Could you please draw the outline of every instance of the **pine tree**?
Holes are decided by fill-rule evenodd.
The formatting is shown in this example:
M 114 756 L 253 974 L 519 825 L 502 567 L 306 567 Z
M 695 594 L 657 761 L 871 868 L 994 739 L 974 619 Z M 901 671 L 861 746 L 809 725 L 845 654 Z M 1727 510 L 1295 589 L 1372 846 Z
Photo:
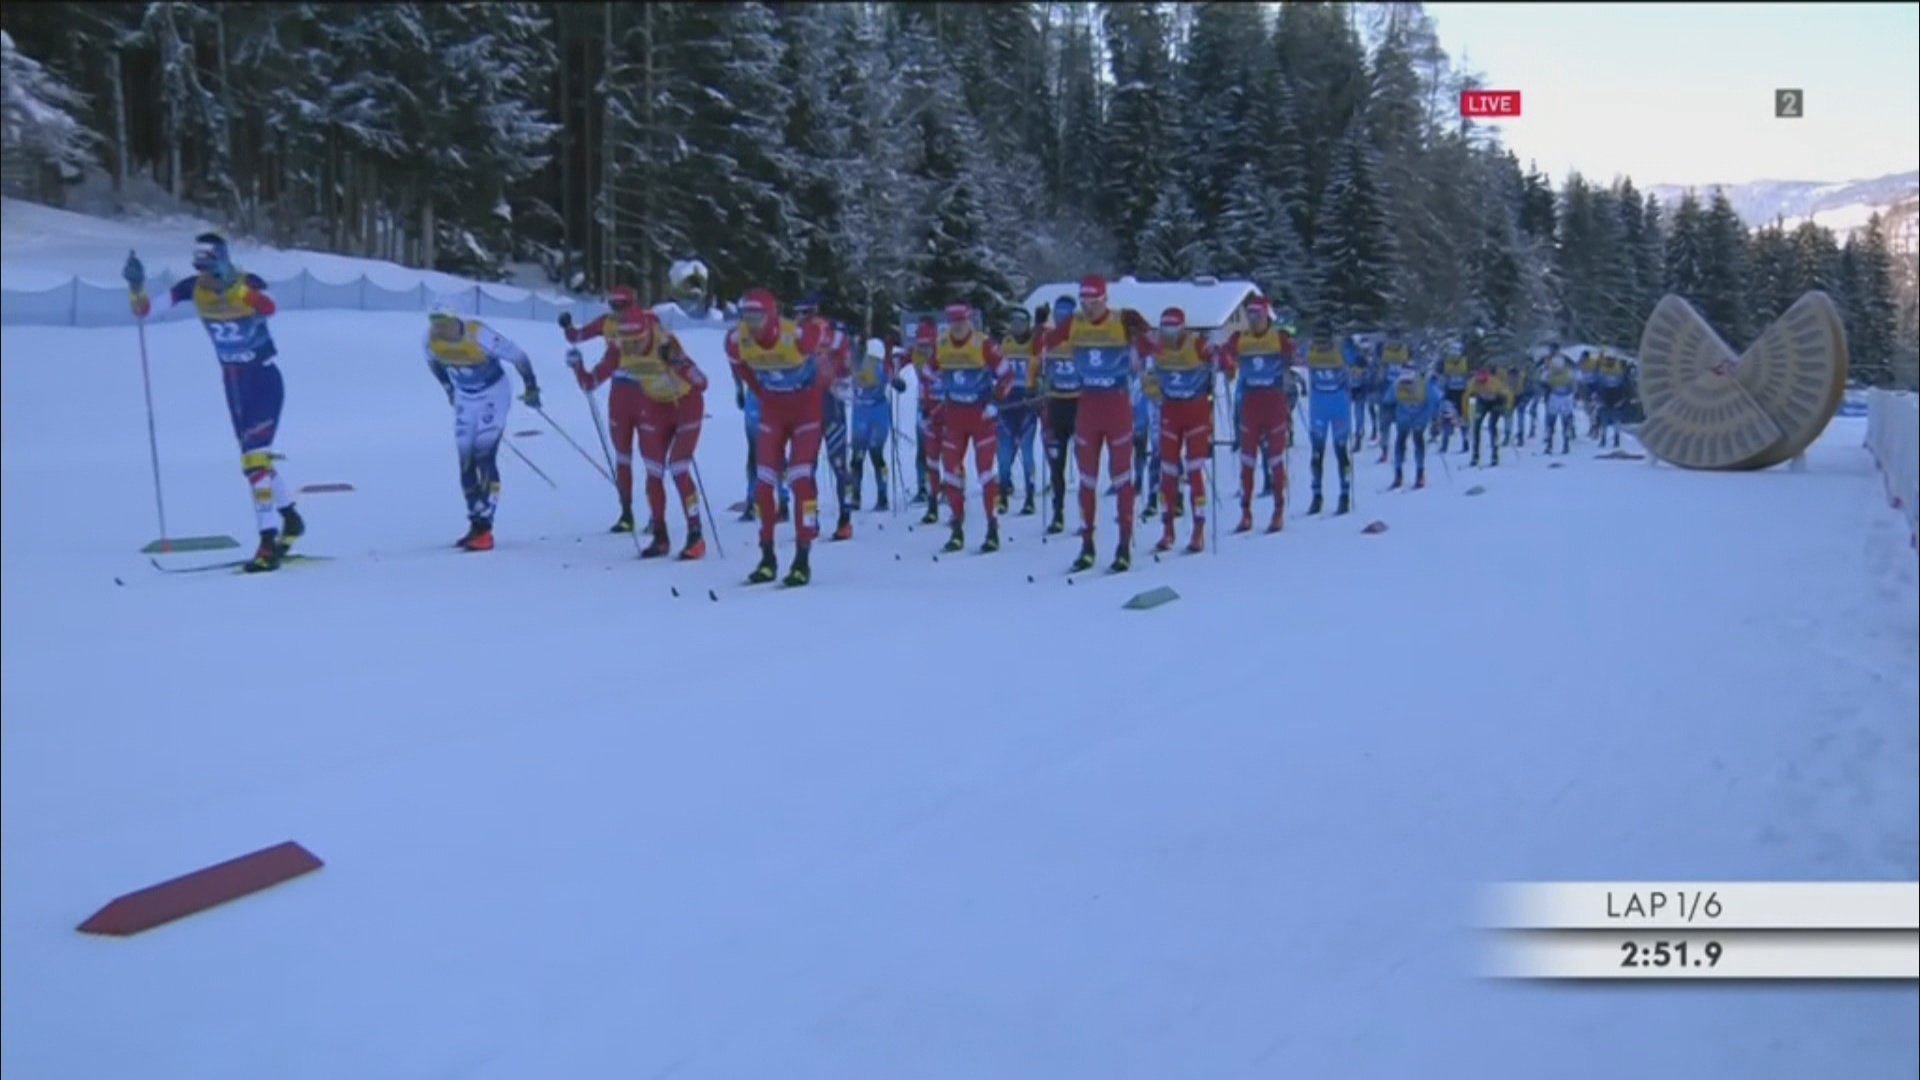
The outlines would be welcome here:
M 1137 241 L 1139 275 L 1145 280 L 1183 281 L 1211 270 L 1211 261 L 1198 215 L 1184 189 L 1176 183 L 1170 183 L 1160 194 L 1147 227 Z
M 1178 179 L 1166 150 L 1178 128 L 1171 101 L 1171 62 L 1166 52 L 1167 28 L 1163 12 L 1153 3 L 1124 2 L 1105 5 L 1104 12 L 1112 85 L 1100 157 L 1100 208 L 1103 218 L 1116 232 L 1122 267 L 1136 270 L 1141 262 L 1137 243 L 1149 225 L 1158 193 Z
M 1316 314 L 1323 315 L 1339 327 L 1357 331 L 1381 327 L 1389 316 L 1394 297 L 1395 253 L 1377 176 L 1377 163 L 1362 125 L 1357 124 L 1339 146 L 1318 215 L 1319 231 L 1314 243 L 1314 265 L 1318 275 Z
M 1706 258 L 1698 303 L 1708 321 L 1735 347 L 1742 348 L 1753 336 L 1747 300 L 1748 260 L 1748 233 L 1722 190 L 1716 189 L 1703 218 Z
M 1857 381 L 1871 386 L 1886 387 L 1893 385 L 1893 360 L 1896 346 L 1897 306 L 1894 295 L 1891 259 L 1880 214 L 1874 213 L 1856 242 L 1850 238 L 1856 270 L 1855 291 L 1849 303 L 1848 345 L 1851 369 Z
M 92 162 L 98 138 L 76 116 L 85 106 L 85 100 L 61 78 L 17 49 L 11 36 L 0 30 L 0 149 L 9 155 L 25 154 L 73 175 Z
M 1834 295 L 1835 300 L 1844 301 L 1838 272 L 1840 251 L 1832 231 L 1808 221 L 1798 225 L 1789 237 L 1793 250 L 1791 295 L 1794 300 L 1807 291 L 1823 291 Z
M 1704 211 L 1696 195 L 1690 190 L 1684 194 L 1675 214 L 1668 234 L 1665 256 L 1665 278 L 1667 291 L 1684 297 L 1704 312 L 1702 301 L 1708 286 L 1707 263 L 1710 257 Z

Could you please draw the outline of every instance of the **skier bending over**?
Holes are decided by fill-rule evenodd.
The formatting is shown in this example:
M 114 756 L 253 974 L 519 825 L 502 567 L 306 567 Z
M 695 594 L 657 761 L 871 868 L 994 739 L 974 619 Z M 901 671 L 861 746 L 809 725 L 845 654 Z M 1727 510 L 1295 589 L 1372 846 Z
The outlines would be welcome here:
M 526 353 L 517 345 L 477 320 L 465 320 L 444 304 L 431 311 L 424 347 L 427 366 L 443 389 L 454 412 L 454 429 L 462 489 L 469 520 L 468 532 L 454 545 L 470 552 L 489 551 L 494 547 L 492 527 L 501 487 L 497 459 L 511 405 L 511 385 L 504 374 L 507 364 L 517 369 L 524 387 L 521 400 L 534 409 L 541 407 L 538 384 Z
M 767 289 L 754 289 L 743 299 L 740 324 L 727 333 L 725 347 L 734 376 L 760 400 L 760 425 L 756 450 L 755 506 L 758 512 L 761 559 L 747 580 L 752 584 L 771 582 L 780 572 L 774 548 L 776 490 L 783 477 L 794 498 L 795 555 L 782 584 L 802 587 L 810 582 L 810 547 L 818 532 L 817 491 L 814 476 L 822 435 L 822 378 L 831 379 L 835 373 L 821 371 L 826 342 L 818 322 L 801 328 L 781 316 L 777 298 Z
M 603 317 L 579 331 L 581 339 L 604 332 L 609 340 L 607 353 L 591 372 L 585 368 L 577 351 L 569 351 L 568 362 L 580 387 L 589 394 L 609 378 L 614 382 L 610 397 L 616 453 L 616 483 L 620 490 L 623 513 L 613 532 L 632 531 L 631 448 L 636 435 L 645 473 L 649 542 L 640 557 L 657 559 L 671 550 L 666 517 L 665 477 L 671 473 L 686 521 L 686 540 L 678 558 L 695 560 L 705 554 L 698 493 L 692 468 L 705 414 L 704 393 L 709 380 L 686 353 L 676 336 L 655 313 L 633 302 L 630 293 L 626 302 L 615 308 L 613 330 L 606 330 Z
M 1402 369 L 1394 384 L 1391 396 L 1395 410 L 1394 421 L 1396 432 L 1393 450 L 1394 478 L 1391 488 L 1402 487 L 1407 445 L 1410 439 L 1414 447 L 1416 474 L 1413 487 L 1419 489 L 1425 486 L 1425 465 L 1428 428 L 1442 401 L 1440 386 L 1436 380 L 1410 366 Z

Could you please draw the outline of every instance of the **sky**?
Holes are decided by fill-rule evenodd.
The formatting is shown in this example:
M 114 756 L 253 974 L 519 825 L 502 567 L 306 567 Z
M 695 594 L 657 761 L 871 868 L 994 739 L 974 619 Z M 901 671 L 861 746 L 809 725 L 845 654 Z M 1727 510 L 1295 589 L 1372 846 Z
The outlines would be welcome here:
M 1522 92 L 1522 117 L 1503 126 L 1502 139 L 1525 162 L 1532 159 L 1557 180 L 1573 169 L 1603 182 L 1623 173 L 1639 184 L 1736 184 L 1762 180 L 1848 181 L 1920 169 L 1920 6 L 1910 3 L 1638 4 L 1428 3 L 1443 45 L 1456 63 L 1484 73 L 1486 88 Z M 1802 89 L 1806 97 L 1803 120 L 1775 119 L 1774 90 Z

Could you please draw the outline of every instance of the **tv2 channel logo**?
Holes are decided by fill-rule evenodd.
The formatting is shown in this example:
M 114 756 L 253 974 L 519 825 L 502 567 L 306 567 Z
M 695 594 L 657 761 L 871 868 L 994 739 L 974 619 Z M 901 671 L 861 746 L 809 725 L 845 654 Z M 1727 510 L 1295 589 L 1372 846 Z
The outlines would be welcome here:
M 1516 90 L 1467 90 L 1460 93 L 1460 112 L 1463 118 L 1478 119 L 1504 119 L 1521 117 L 1522 94 Z

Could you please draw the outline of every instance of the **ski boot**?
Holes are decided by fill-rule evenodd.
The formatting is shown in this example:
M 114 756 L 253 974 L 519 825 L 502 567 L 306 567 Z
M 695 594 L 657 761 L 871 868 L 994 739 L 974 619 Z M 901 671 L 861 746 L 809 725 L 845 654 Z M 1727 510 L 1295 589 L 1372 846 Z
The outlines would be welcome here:
M 762 584 L 774 581 L 780 572 L 773 544 L 762 544 L 760 562 L 750 574 L 747 580 L 747 584 Z
M 260 531 L 260 541 L 253 558 L 243 565 L 242 569 L 247 573 L 257 573 L 275 571 L 281 566 L 285 550 L 280 541 L 278 530 L 272 529 L 265 529 Z
M 883 513 L 890 511 L 890 504 L 888 494 L 884 488 L 877 494 L 874 505 L 874 511 Z
M 686 541 L 676 558 L 683 561 L 698 560 L 704 556 L 705 548 L 701 524 L 696 521 L 689 522 Z
M 1321 492 L 1315 491 L 1312 495 L 1309 506 L 1306 512 L 1308 516 L 1312 516 L 1320 514 L 1323 508 L 1323 497 Z
M 667 530 L 663 523 L 655 521 L 649 523 L 646 530 L 651 539 L 638 556 L 643 559 L 661 558 L 670 552 L 670 538 Z
M 742 523 L 749 523 L 755 521 L 757 517 L 756 504 L 750 497 L 736 520 Z
M 1019 512 L 1021 516 L 1031 516 L 1035 514 L 1036 510 L 1034 493 L 1030 485 L 1029 486 Z
M 943 553 L 956 553 L 964 550 L 966 544 L 963 523 L 957 519 L 951 523 L 950 537 L 942 549 Z
M 1477 452 L 1472 455 L 1472 456 L 1469 462 L 1469 467 L 1479 467 L 1480 463 L 1480 458 Z
M 1248 533 L 1253 529 L 1253 518 L 1250 503 L 1243 501 L 1240 519 L 1233 532 L 1237 534 Z
M 810 583 L 810 563 L 809 559 L 810 545 L 800 543 L 796 548 L 794 559 L 782 583 L 786 587 L 800 587 Z
M 979 549 L 979 553 L 994 553 L 1000 549 L 1000 541 L 997 520 L 989 520 L 986 535 Z
M 493 550 L 494 544 L 490 520 L 478 517 L 471 517 L 469 530 L 467 534 L 455 543 L 455 547 L 468 551 L 476 552 Z
M 1489 468 L 1495 468 L 1499 465 L 1500 459 L 1498 452 L 1498 447 L 1494 447 L 1490 449 Z
M 1426 486 L 1426 479 L 1424 469 L 1417 469 L 1413 487 L 1416 491 L 1422 489 Z
M 1400 470 L 1396 470 L 1392 482 L 1389 486 L 1389 490 L 1397 490 L 1403 487 L 1403 472 Z
M 835 529 L 831 535 L 831 541 L 844 541 L 852 538 L 853 532 L 851 508 L 843 507 L 840 511 Z
M 1270 535 L 1283 532 L 1285 523 L 1285 509 L 1283 504 L 1276 504 L 1265 532 Z
M 1163 519 L 1163 530 L 1160 539 L 1156 542 L 1154 550 L 1158 552 L 1166 552 L 1171 550 L 1177 543 L 1174 521 L 1170 514 Z
M 1095 564 L 1097 557 L 1093 539 L 1090 531 L 1083 538 L 1081 551 L 1071 566 L 1070 572 L 1083 572 L 1091 569 Z
M 1010 496 L 1006 486 L 1003 484 L 997 494 L 996 501 L 996 510 L 998 514 L 1005 515 L 1009 513 L 1010 500 Z
M 293 541 L 305 535 L 304 520 L 295 508 L 294 504 L 290 503 L 279 510 L 282 523 L 277 543 L 283 556 L 290 550 Z
M 1046 535 L 1058 535 L 1063 533 L 1065 529 L 1064 518 L 1064 510 L 1059 506 L 1055 506 L 1052 516 L 1045 530 Z
M 1118 545 L 1113 559 L 1108 569 L 1112 573 L 1120 573 L 1128 571 L 1131 565 L 1130 550 L 1130 541 L 1123 540 Z
M 1351 495 L 1349 491 L 1343 490 L 1339 496 L 1336 504 L 1336 508 L 1334 512 L 1336 516 L 1349 513 L 1351 509 Z
M 929 502 L 928 492 L 924 486 L 916 489 L 914 494 L 909 501 L 909 505 L 921 505 Z
M 1204 518 L 1196 516 L 1193 520 L 1193 529 L 1191 538 L 1186 550 L 1190 553 L 1200 553 L 1206 550 L 1206 526 Z
M 613 534 L 631 533 L 635 531 L 635 523 L 632 509 L 630 505 L 623 505 L 619 517 L 608 531 Z
M 938 523 L 939 516 L 937 502 L 929 500 L 926 504 L 926 509 L 920 520 L 920 524 L 925 525 L 933 525 Z
M 1387 464 L 1389 457 L 1389 453 L 1383 442 L 1379 455 L 1375 460 L 1375 464 Z

